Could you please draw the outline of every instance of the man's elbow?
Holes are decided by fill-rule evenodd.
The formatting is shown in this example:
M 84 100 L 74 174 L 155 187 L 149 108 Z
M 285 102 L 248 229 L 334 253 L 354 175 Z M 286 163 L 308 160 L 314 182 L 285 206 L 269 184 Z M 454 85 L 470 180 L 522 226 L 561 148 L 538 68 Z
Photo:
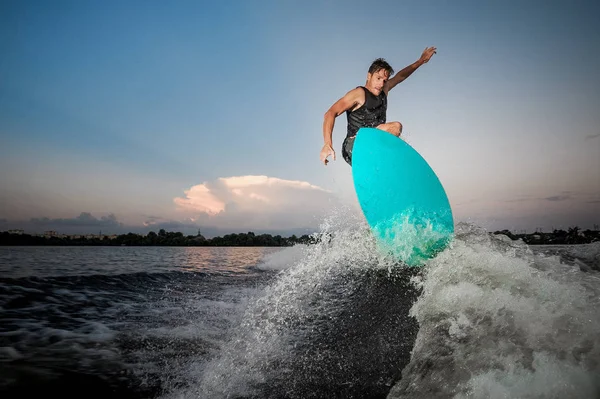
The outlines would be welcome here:
M 324 120 L 330 120 L 335 119 L 338 115 L 331 109 L 327 110 L 324 115 Z

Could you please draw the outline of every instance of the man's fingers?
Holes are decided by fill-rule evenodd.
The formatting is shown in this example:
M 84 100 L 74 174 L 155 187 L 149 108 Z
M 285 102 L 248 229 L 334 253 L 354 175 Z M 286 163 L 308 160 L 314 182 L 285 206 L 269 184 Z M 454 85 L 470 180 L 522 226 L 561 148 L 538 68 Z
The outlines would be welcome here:
M 332 157 L 335 162 L 336 158 L 336 155 L 334 150 L 330 147 L 326 153 L 321 153 L 320 160 L 324 163 L 322 164 L 326 165 L 330 162 L 328 159 L 329 156 L 333 156 Z

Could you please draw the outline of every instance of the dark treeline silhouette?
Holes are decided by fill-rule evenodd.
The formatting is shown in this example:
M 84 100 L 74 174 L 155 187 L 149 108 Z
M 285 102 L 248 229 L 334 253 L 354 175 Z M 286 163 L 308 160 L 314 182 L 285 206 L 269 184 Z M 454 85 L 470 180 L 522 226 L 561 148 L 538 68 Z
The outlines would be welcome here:
M 0 233 L 0 245 L 4 245 L 75 246 L 82 245 L 95 246 L 265 246 L 274 247 L 291 246 L 297 244 L 310 244 L 317 241 L 310 235 L 283 237 L 279 235 L 263 234 L 257 235 L 253 232 L 226 235 L 208 239 L 200 234 L 184 236 L 182 232 L 167 232 L 162 228 L 158 233 L 152 231 L 145 235 L 132 233 L 110 236 L 95 236 L 91 237 L 79 236 L 42 236 L 23 234 L 13 234 L 6 232 Z
M 600 241 L 600 230 L 581 230 L 578 226 L 568 228 L 568 230 L 556 229 L 551 232 L 519 233 L 518 235 L 507 230 L 496 231 L 492 234 L 503 234 L 514 240 L 522 239 L 526 243 L 532 245 L 548 245 L 585 244 Z
M 0 233 L 0 245 L 71 246 L 85 245 L 90 246 L 235 246 L 276 247 L 291 246 L 297 244 L 315 244 L 319 239 L 308 235 L 284 237 L 280 235 L 262 234 L 257 236 L 254 232 L 229 234 L 208 239 L 200 234 L 186 236 L 179 232 L 167 232 L 162 228 L 158 233 L 152 231 L 145 235 L 132 233 L 109 236 L 105 235 L 85 236 L 43 236 L 23 234 Z M 578 227 L 570 227 L 566 231 L 561 229 L 550 232 L 520 233 L 514 233 L 508 230 L 495 231 L 491 234 L 503 234 L 514 240 L 522 239 L 526 243 L 532 245 L 540 245 L 585 244 L 600 241 L 600 230 L 582 230 Z

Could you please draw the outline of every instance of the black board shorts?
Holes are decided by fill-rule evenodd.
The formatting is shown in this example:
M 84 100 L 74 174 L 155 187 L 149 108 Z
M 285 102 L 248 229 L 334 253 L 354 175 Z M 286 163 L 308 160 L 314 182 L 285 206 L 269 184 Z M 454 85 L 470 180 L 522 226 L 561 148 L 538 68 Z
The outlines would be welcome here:
M 352 152 L 354 143 L 356 136 L 352 136 L 350 137 L 346 137 L 342 144 L 342 155 L 345 161 L 351 166 L 352 166 Z

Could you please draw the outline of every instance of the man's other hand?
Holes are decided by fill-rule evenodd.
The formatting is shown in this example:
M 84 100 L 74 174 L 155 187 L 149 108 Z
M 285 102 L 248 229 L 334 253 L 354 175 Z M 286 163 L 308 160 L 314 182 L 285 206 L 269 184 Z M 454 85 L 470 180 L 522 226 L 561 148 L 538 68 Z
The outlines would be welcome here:
M 335 162 L 336 157 L 335 152 L 331 146 L 332 145 L 326 144 L 325 144 L 322 149 L 320 153 L 320 159 L 326 166 L 329 161 L 327 158 L 331 155 L 332 157 Z

